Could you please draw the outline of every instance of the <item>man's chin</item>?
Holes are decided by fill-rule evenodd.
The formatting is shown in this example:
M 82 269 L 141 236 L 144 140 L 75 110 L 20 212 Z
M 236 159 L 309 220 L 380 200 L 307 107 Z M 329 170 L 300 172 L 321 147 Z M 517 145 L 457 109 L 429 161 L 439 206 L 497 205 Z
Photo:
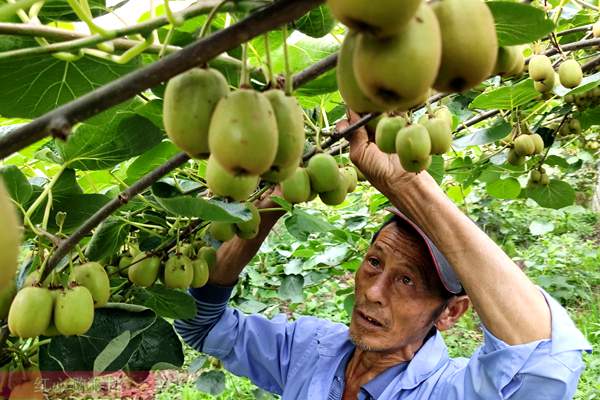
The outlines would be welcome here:
M 349 330 L 349 335 L 352 342 L 357 348 L 363 351 L 378 352 L 385 351 L 386 349 L 381 348 L 377 344 L 373 337 L 373 333 L 364 332 L 363 333 L 361 329 L 351 322 Z

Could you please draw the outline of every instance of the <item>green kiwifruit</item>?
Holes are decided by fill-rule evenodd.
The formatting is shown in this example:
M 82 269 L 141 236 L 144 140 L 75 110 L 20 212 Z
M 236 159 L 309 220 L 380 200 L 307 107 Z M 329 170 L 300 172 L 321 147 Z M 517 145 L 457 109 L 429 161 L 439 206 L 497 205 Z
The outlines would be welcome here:
M 508 75 L 510 71 L 516 70 L 519 59 L 518 54 L 521 48 L 515 46 L 500 46 L 498 49 L 496 64 L 494 68 L 494 74 L 503 75 Z
M 268 182 L 274 183 L 278 183 L 283 181 L 291 176 L 295 171 L 298 167 L 298 163 L 294 163 L 287 167 L 281 168 L 274 166 L 268 171 L 260 176 L 262 179 Z
M 209 127 L 212 115 L 220 99 L 226 96 L 229 92 L 228 82 L 219 71 L 212 69 L 193 68 L 173 78 L 167 83 L 164 96 L 163 111 L 163 120 L 167 134 L 174 144 L 193 157 L 205 157 L 209 155 L 208 136 Z
M 260 213 L 256 206 L 252 203 L 248 202 L 245 206 L 251 211 L 251 218 L 249 221 L 236 223 L 235 225 L 236 231 L 237 236 L 243 239 L 252 239 L 258 235 L 261 220 Z
M 227 170 L 233 174 L 261 175 L 270 169 L 277 154 L 278 144 L 278 136 L 277 121 L 271 104 L 267 98 L 262 94 L 253 90 L 241 89 L 220 100 L 212 116 L 209 132 L 209 146 L 212 156 Z
M 346 196 L 349 183 L 347 179 L 338 171 L 338 174 L 340 174 L 338 187 L 330 191 L 323 192 L 319 192 L 319 196 L 322 202 L 327 205 L 334 206 L 338 205 L 344 202 Z
M 138 286 L 145 287 L 149 287 L 153 285 L 157 279 L 160 271 L 161 262 L 159 257 L 155 256 L 149 257 L 143 253 L 141 253 L 133 260 L 134 264 L 129 268 L 128 277 L 131 282 Z
M 540 183 L 541 185 L 545 186 L 549 185 L 550 181 L 550 179 L 548 175 L 544 172 L 541 174 Z
M 347 167 L 344 167 L 340 170 L 345 176 L 347 180 L 348 184 L 347 193 L 351 193 L 355 191 L 358 183 L 358 178 L 357 171 L 354 167 L 350 166 L 345 166 Z
M 431 5 L 439 22 L 442 40 L 442 59 L 437 78 L 433 87 L 437 90 L 443 92 L 462 92 L 475 86 L 485 80 L 492 74 L 496 61 L 498 46 L 494 19 L 490 10 L 483 0 L 442 0 Z
M 354 61 L 354 55 L 358 36 L 357 32 L 349 31 L 344 40 L 338 56 L 337 69 L 337 81 L 339 91 L 347 106 L 352 110 L 359 113 L 376 112 L 383 111 L 385 108 L 374 104 L 359 87 L 356 78 L 353 65 Z
M 376 143 L 379 149 L 384 152 L 390 154 L 395 154 L 396 152 L 395 146 L 396 136 L 398 131 L 406 126 L 406 120 L 402 117 L 383 117 L 377 125 L 375 139 Z
M 550 78 L 550 76 L 554 77 L 554 69 L 552 68 L 552 64 L 548 56 L 542 55 L 535 55 L 531 57 L 528 65 L 528 69 L 530 77 L 535 81 L 545 81 Z
M 54 308 L 54 324 L 57 330 L 64 336 L 81 335 L 85 334 L 92 326 L 94 318 L 94 301 L 89 290 L 82 285 L 57 292 Z
M 434 111 L 434 117 L 439 118 L 447 122 L 449 129 L 452 130 L 453 126 L 453 115 L 450 111 L 446 106 L 442 106 L 440 107 Z
M 431 140 L 427 130 L 423 125 L 415 124 L 404 128 L 398 134 L 396 144 L 397 153 L 404 169 L 409 172 L 419 172 L 429 167 L 431 160 Z
M 341 180 L 336 161 L 330 154 L 320 153 L 315 155 L 310 159 L 306 168 L 310 178 L 310 183 L 311 189 L 319 193 L 335 190 L 339 187 L 340 181 Z
M 174 255 L 169 258 L 165 264 L 164 273 L 164 279 L 163 281 L 165 285 L 170 288 L 186 289 L 190 287 L 193 279 L 193 268 L 191 260 L 187 257 L 182 255 Z
M 210 233 L 213 238 L 219 241 L 224 242 L 231 240 L 235 235 L 235 229 L 234 224 L 225 222 L 220 222 L 214 221 L 210 223 L 209 230 Z
M 245 201 L 256 189 L 260 180 L 259 176 L 243 174 L 233 175 L 227 170 L 211 155 L 209 158 L 206 169 L 206 179 L 209 189 L 216 195 L 224 197 L 228 197 L 236 201 Z
M 406 0 L 402 1 L 392 0 L 381 0 L 376 3 L 366 0 L 327 0 L 327 4 L 331 9 L 335 17 L 347 26 L 356 31 L 367 32 L 374 35 L 384 37 L 396 34 L 402 31 L 409 22 L 414 16 L 422 0 Z
M 95 308 L 103 307 L 108 302 L 110 295 L 110 283 L 109 278 L 103 266 L 96 262 L 90 262 L 79 265 L 74 268 L 72 278 L 74 280 L 80 285 L 88 289 L 92 296 Z
M 209 276 L 209 268 L 207 263 L 203 258 L 199 258 L 192 261 L 193 274 L 193 278 L 190 287 L 195 288 L 199 288 L 203 286 L 207 283 Z
M 561 63 L 558 70 L 560 83 L 567 88 L 574 88 L 580 85 L 582 81 L 583 77 L 582 70 L 580 64 L 575 60 L 571 59 Z
M 535 144 L 530 135 L 521 135 L 514 140 L 514 150 L 517 155 L 522 156 L 527 156 L 531 155 L 535 153 Z
M 525 157 L 517 154 L 514 149 L 511 149 L 508 153 L 507 158 L 507 162 L 512 165 L 518 166 L 523 165 L 525 161 Z
M 33 287 L 23 287 L 16 295 L 10 307 L 8 318 L 8 323 L 9 329 L 12 334 L 21 338 L 33 338 L 42 335 L 51 322 L 54 298 L 51 293 L 47 288 Z
M 354 69 L 359 87 L 373 102 L 387 109 L 407 110 L 428 95 L 430 87 L 434 83 L 440 64 L 442 53 L 440 30 L 435 15 L 428 4 L 422 3 L 417 12 L 402 32 L 390 38 L 380 39 L 368 34 L 359 35 L 356 46 L 354 60 Z
M 595 22 L 592 27 L 592 33 L 594 38 L 596 38 L 600 37 L 600 20 L 596 22 Z
M 556 80 L 556 76 L 554 72 L 553 73 L 547 76 L 544 80 L 538 81 L 534 81 L 534 86 L 535 90 L 543 94 L 548 93 L 552 91 L 555 85 Z
M 119 274 L 123 277 L 128 277 L 128 269 L 132 262 L 133 258 L 134 257 L 124 256 L 120 258 L 118 268 L 119 270 Z
M 198 258 L 201 258 L 205 260 L 210 270 L 211 269 L 212 270 L 216 264 L 217 260 L 217 253 L 215 249 L 211 247 L 207 246 L 199 249 L 198 254 Z
M 8 316 L 9 310 L 12 302 L 17 292 L 16 283 L 14 279 L 6 285 L 0 288 L 0 320 L 5 320 Z
M 537 170 L 532 170 L 529 177 L 528 186 L 533 186 L 537 185 L 541 183 L 542 175 L 541 171 Z
M 525 69 L 525 60 L 522 49 L 520 46 L 511 46 L 514 48 L 516 59 L 515 63 L 512 69 L 506 72 L 505 76 L 513 76 L 517 77 L 523 74 L 523 73 Z
M 0 271 L 0 288 L 7 286 L 14 278 L 17 268 L 17 260 L 21 239 L 21 229 L 19 219 L 14 205 L 4 185 L 4 181 L 0 177 Z
M 568 124 L 569 129 L 569 133 L 578 135 L 579 134 L 582 132 L 582 128 L 581 124 L 579 120 L 575 118 L 574 118 L 570 120 Z
M 298 165 L 302 157 L 305 139 L 304 124 L 304 116 L 303 111 L 296 98 L 290 96 L 286 96 L 284 92 L 280 90 L 269 90 L 263 94 L 271 104 L 276 117 L 278 132 L 278 146 L 276 156 L 270 170 L 279 171 L 291 165 Z
M 433 118 L 422 124 L 428 131 L 431 142 L 431 154 L 436 155 L 440 155 L 445 153 L 450 150 L 453 137 L 447 122 L 441 118 Z
M 284 199 L 293 204 L 302 203 L 308 201 L 311 193 L 310 178 L 307 170 L 301 167 L 297 167 L 295 172 L 288 178 L 281 183 L 282 194 Z
M 544 150 L 545 145 L 544 144 L 543 138 L 538 134 L 532 134 L 530 137 L 534 144 L 534 148 L 535 148 L 534 154 L 541 154 Z

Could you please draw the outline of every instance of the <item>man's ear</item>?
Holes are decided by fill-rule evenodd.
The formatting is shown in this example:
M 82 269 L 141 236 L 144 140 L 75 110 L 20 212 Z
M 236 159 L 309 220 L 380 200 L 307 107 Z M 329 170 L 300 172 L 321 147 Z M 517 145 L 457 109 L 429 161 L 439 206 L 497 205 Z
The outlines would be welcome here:
M 450 299 L 446 307 L 439 316 L 434 324 L 439 331 L 444 331 L 454 326 L 455 324 L 460 318 L 469 308 L 470 301 L 467 295 L 461 296 L 456 296 Z

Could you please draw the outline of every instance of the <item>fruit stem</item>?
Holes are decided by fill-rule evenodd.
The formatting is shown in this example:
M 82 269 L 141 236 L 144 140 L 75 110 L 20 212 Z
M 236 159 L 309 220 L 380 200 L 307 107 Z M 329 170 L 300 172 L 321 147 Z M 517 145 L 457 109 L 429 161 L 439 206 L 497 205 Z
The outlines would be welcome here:
M 276 207 L 272 208 L 263 208 L 258 210 L 260 214 L 261 213 L 269 212 L 282 211 L 287 211 L 286 209 L 279 207 Z
M 66 168 L 66 165 L 62 165 L 60 169 L 56 175 L 52 179 L 44 189 L 44 190 L 38 197 L 31 206 L 30 206 L 25 215 L 27 219 L 31 219 L 32 214 L 37 208 L 46 198 L 59 179 Z
M 212 22 L 212 21 L 217 13 L 221 7 L 229 1 L 230 0 L 223 0 L 217 4 L 210 12 L 208 15 L 204 25 L 203 26 L 199 34 L 199 38 L 203 38 L 208 31 Z
M 268 83 L 267 87 L 273 87 L 274 81 L 274 79 L 272 67 L 272 62 L 271 58 L 268 32 L 264 34 L 264 43 L 266 59 L 267 66 L 268 70 L 268 74 L 267 78 L 268 80 L 267 84 Z
M 250 88 L 250 82 L 247 63 L 247 43 L 242 44 L 242 64 L 240 82 L 240 88 Z
M 284 25 L 282 29 L 283 41 L 283 47 L 285 67 L 285 95 L 291 96 L 293 92 L 293 78 L 292 73 L 290 68 L 288 48 L 287 41 L 288 35 L 287 26 Z

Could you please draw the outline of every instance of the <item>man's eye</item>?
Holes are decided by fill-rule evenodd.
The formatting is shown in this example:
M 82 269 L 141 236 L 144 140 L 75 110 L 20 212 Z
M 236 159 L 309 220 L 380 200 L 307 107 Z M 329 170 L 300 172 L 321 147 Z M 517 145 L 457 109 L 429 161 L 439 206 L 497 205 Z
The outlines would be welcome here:
M 377 258 L 371 257 L 369 257 L 368 260 L 369 264 L 374 267 L 378 268 L 380 266 L 380 262 Z
M 407 276 L 403 276 L 401 280 L 402 280 L 402 283 L 409 286 L 413 286 L 414 284 L 414 283 L 411 278 Z

